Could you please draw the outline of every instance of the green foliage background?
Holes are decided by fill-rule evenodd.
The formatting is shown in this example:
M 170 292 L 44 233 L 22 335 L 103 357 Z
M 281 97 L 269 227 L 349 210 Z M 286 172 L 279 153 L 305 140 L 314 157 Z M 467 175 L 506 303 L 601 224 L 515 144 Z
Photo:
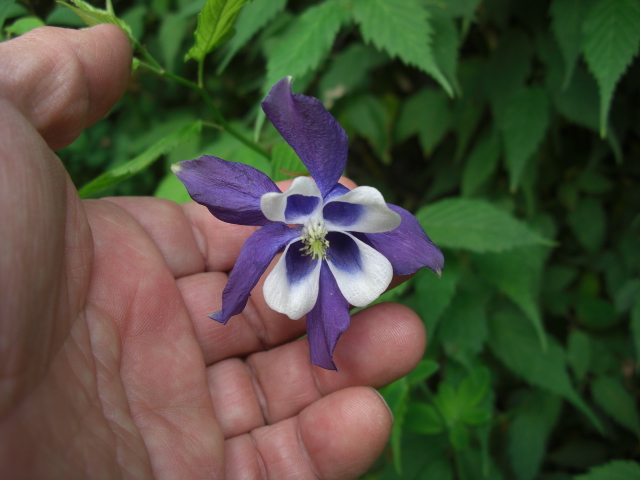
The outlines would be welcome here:
M 137 55 L 128 92 L 107 117 L 83 133 L 76 142 L 58 153 L 83 195 L 154 195 L 184 202 L 189 197 L 168 168 L 171 163 L 207 153 L 254 166 L 279 180 L 304 171 L 304 166 L 264 118 L 258 103 L 272 84 L 286 75 L 294 76 L 294 89 L 320 98 L 350 134 L 349 176 L 359 183 L 377 187 L 387 200 L 413 211 L 447 258 L 441 280 L 427 270 L 382 297 L 411 306 L 422 317 L 431 338 L 424 360 L 412 374 L 382 390 L 396 417 L 390 446 L 367 475 L 367 479 L 430 479 L 603 480 L 640 478 L 640 427 L 638 374 L 640 351 L 640 61 L 640 3 L 636 0 L 252 0 L 122 0 L 94 6 L 75 0 L 68 7 L 45 0 L 5 1 L 0 6 L 0 28 L 7 39 L 44 24 L 74 27 L 101 22 L 117 23 L 128 32 Z

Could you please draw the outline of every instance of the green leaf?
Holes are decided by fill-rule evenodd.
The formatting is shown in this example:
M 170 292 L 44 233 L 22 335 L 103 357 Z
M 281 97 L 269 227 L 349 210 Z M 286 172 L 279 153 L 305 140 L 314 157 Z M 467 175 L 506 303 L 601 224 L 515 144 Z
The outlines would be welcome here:
M 591 382 L 591 390 L 593 398 L 598 405 L 619 424 L 640 436 L 640 416 L 637 409 L 634 398 L 618 379 L 608 376 L 602 376 Z
M 330 51 L 339 30 L 350 18 L 350 13 L 345 4 L 339 0 L 329 0 L 323 3 L 310 7 L 300 16 L 296 19 L 275 50 L 269 53 L 267 61 L 267 80 L 265 85 L 267 89 L 286 76 L 298 77 L 316 69 Z
M 84 22 L 71 10 L 63 5 L 57 4 L 53 9 L 46 17 L 45 22 L 48 25 L 71 27 L 78 28 L 84 26 Z
M 453 97 L 453 88 L 436 63 L 432 46 L 432 35 L 433 31 L 429 19 L 429 12 L 416 0 L 353 0 L 352 6 L 354 19 L 359 26 L 365 42 L 374 44 L 378 49 L 385 50 L 390 56 L 400 58 L 404 63 L 417 67 L 435 78 L 449 95 Z
M 565 65 L 565 71 L 563 85 L 566 88 L 571 80 L 575 66 L 580 54 L 583 40 L 582 27 L 585 18 L 589 9 L 594 2 L 591 0 L 554 0 L 551 5 L 550 10 L 552 20 L 551 27 L 561 49 Z
M 616 460 L 606 464 L 591 468 L 587 474 L 579 475 L 574 477 L 574 480 L 640 480 L 640 465 L 632 461 Z
M 9 26 L 8 25 L 5 29 L 7 32 L 16 36 L 22 35 L 33 29 L 46 25 L 40 18 L 33 16 L 27 16 L 19 19 Z
M 437 372 L 440 368 L 438 363 L 432 360 L 426 359 L 422 359 L 419 363 L 414 369 L 414 370 L 407 375 L 407 381 L 409 385 L 413 385 L 424 382 L 428 378 Z
M 484 305 L 477 300 L 477 295 L 460 290 L 456 295 L 443 315 L 439 330 L 438 336 L 449 352 L 456 352 L 460 350 L 476 354 L 481 351 L 488 335 L 487 320 Z
M 640 370 L 640 297 L 636 303 L 631 312 L 631 324 L 630 322 L 631 333 L 633 337 L 633 343 L 635 348 L 636 368 Z
M 169 172 L 161 181 L 154 193 L 155 197 L 167 199 L 179 203 L 184 203 L 192 200 L 191 199 L 186 188 L 182 182 L 177 178 L 173 172 Z
M 592 197 L 588 197 L 581 200 L 578 204 L 575 210 L 571 211 L 567 216 L 567 223 L 572 229 L 576 237 L 583 247 L 590 252 L 595 252 L 599 250 L 605 238 L 606 232 L 606 215 L 601 202 Z
M 574 329 L 569 333 L 567 349 L 567 360 L 573 371 L 576 379 L 580 384 L 584 380 L 586 375 L 590 368 L 591 362 L 591 344 L 589 335 L 581 330 Z
M 389 152 L 390 142 L 389 125 L 390 121 L 388 112 L 383 102 L 373 95 L 363 94 L 349 100 L 340 119 L 345 129 L 349 132 L 353 130 L 358 134 L 367 140 L 377 155 L 386 165 L 392 161 Z
M 0 5 L 0 29 L 3 27 L 5 19 L 6 19 L 8 14 L 10 10 L 13 6 L 15 2 L 15 0 L 7 0 L 1 4 Z
M 606 134 L 606 126 L 613 93 L 620 78 L 638 52 L 640 41 L 640 3 L 636 0 L 599 0 L 591 9 L 588 14 L 583 26 L 584 43 L 583 48 L 586 63 L 598 82 L 600 89 L 600 133 L 603 138 Z
M 560 415 L 562 403 L 558 396 L 539 390 L 534 390 L 527 397 L 521 406 L 517 409 L 513 419 L 510 423 L 507 437 L 509 454 L 512 468 L 518 480 L 534 480 L 538 475 L 544 456 L 549 436 Z
M 203 123 L 199 120 L 177 130 L 154 144 L 142 153 L 130 161 L 110 171 L 106 172 L 82 187 L 79 191 L 79 195 L 84 198 L 94 195 L 107 187 L 126 179 L 147 168 L 162 155 L 167 153 L 182 143 L 186 142 L 200 134 Z
M 549 106 L 547 96 L 544 90 L 539 87 L 531 87 L 523 90 L 511 98 L 507 103 L 499 120 L 504 142 L 506 165 L 510 175 L 510 191 L 515 191 L 519 185 L 527 163 L 531 158 L 544 138 L 549 124 Z
M 439 143 L 450 128 L 452 115 L 448 97 L 440 91 L 430 88 L 425 88 L 410 98 L 403 104 L 396 127 L 395 137 L 400 142 L 417 133 L 424 152 L 429 155 Z
M 394 423 L 392 429 L 390 441 L 394 456 L 394 463 L 397 473 L 401 472 L 402 459 L 401 450 L 401 440 L 407 406 L 409 391 L 408 383 L 404 377 L 379 390 L 391 410 L 394 418 Z
M 56 0 L 61 4 L 73 11 L 86 25 L 91 26 L 106 23 L 114 24 L 121 28 L 126 33 L 130 40 L 135 40 L 130 27 L 127 23 L 115 16 L 112 11 L 99 9 L 82 0 L 70 0 L 75 6 L 69 4 L 63 1 Z
M 287 0 L 253 0 L 242 9 L 239 14 L 235 25 L 236 33 L 234 37 L 229 41 L 227 53 L 217 69 L 217 73 L 220 74 L 241 48 L 255 35 L 280 13 L 286 6 Z
M 469 433 L 468 429 L 464 423 L 460 422 L 455 423 L 449 431 L 449 439 L 452 445 L 456 450 L 461 451 L 467 449 L 470 439 Z
M 195 34 L 195 44 L 188 52 L 185 57 L 185 61 L 193 59 L 201 63 L 207 54 L 224 43 L 234 35 L 233 26 L 242 6 L 249 0 L 207 0 L 202 10 L 198 15 L 198 23 Z
M 534 327 L 543 348 L 546 349 L 546 336 L 542 322 L 541 313 L 538 304 L 538 297 L 541 273 L 547 250 L 539 247 L 518 247 L 508 251 L 499 253 L 488 253 L 473 256 L 474 262 L 481 276 L 496 287 L 522 309 Z
M 531 325 L 515 312 L 503 311 L 495 314 L 490 320 L 491 334 L 489 338 L 489 343 L 494 353 L 508 368 L 531 384 L 545 389 L 563 397 L 569 401 L 585 414 L 598 429 L 603 430 L 600 422 L 595 414 L 579 395 L 572 384 L 566 368 L 564 351 L 555 339 L 549 337 L 546 351 L 542 349 L 536 333 Z
M 289 145 L 285 143 L 280 143 L 275 145 L 272 151 L 272 159 L 271 163 L 273 168 L 271 178 L 276 182 L 293 178 L 297 176 L 308 175 L 306 168 L 297 155 Z
M 187 19 L 183 16 L 171 13 L 163 16 L 160 25 L 158 39 L 165 67 L 169 72 L 173 72 L 176 58 L 186 33 L 186 27 Z
M 467 197 L 473 196 L 486 181 L 490 179 L 496 169 L 501 152 L 501 145 L 499 137 L 493 134 L 485 137 L 479 141 L 473 150 L 469 155 L 465 164 L 462 177 L 462 196 Z
M 456 24 L 451 16 L 444 13 L 439 9 L 433 9 L 430 22 L 433 29 L 433 39 L 432 50 L 436 63 L 447 80 L 459 94 L 460 90 L 456 76 L 458 62 L 459 46 L 460 41 L 458 30 Z
M 431 10 L 438 9 L 448 16 L 453 17 L 465 17 L 469 18 L 473 16 L 481 0 L 448 0 L 444 2 L 441 0 L 422 0 L 425 5 Z
M 417 310 L 428 332 L 433 332 L 442 314 L 450 304 L 451 301 L 454 296 L 459 276 L 457 267 L 447 259 L 447 265 L 440 278 L 427 269 L 422 269 L 416 274 L 415 281 L 415 288 L 417 300 Z
M 444 423 L 437 410 L 431 405 L 421 402 L 412 402 L 408 404 L 405 418 L 406 428 L 415 432 L 429 435 L 439 433 L 443 431 L 445 427 Z
M 482 200 L 457 198 L 442 200 L 422 208 L 417 212 L 416 216 L 431 238 L 439 247 L 454 248 L 461 248 L 480 253 L 487 252 L 498 252 L 519 246 L 530 245 L 552 245 L 552 243 L 532 230 L 525 224 L 489 203 Z
M 463 379 L 459 386 L 458 395 L 463 403 L 473 407 L 477 406 L 485 397 L 489 390 L 491 379 L 490 371 L 484 366 L 480 365 L 471 369 L 468 376 Z

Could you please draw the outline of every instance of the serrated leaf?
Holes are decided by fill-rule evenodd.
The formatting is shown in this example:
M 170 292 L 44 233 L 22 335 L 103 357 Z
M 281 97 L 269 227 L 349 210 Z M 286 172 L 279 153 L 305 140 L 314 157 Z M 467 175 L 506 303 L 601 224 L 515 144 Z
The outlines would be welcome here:
M 84 198 L 93 195 L 114 184 L 126 179 L 147 168 L 162 155 L 167 153 L 182 143 L 186 142 L 200 134 L 202 127 L 202 122 L 199 120 L 177 130 L 154 144 L 142 153 L 130 161 L 120 166 L 101 175 L 82 187 L 79 191 L 79 195 Z
M 498 253 L 488 253 L 473 256 L 474 262 L 481 276 L 496 287 L 522 309 L 534 327 L 543 348 L 546 349 L 546 338 L 540 310 L 537 300 L 539 291 L 540 278 L 546 253 L 545 249 L 538 247 L 517 247 L 509 251 Z
M 222 72 L 240 49 L 286 7 L 287 0 L 253 0 L 242 9 L 239 14 L 235 25 L 236 35 L 229 41 L 227 53 L 216 71 L 219 75 Z
M 452 113 L 447 96 L 440 91 L 430 88 L 426 88 L 411 97 L 403 104 L 396 127 L 395 137 L 401 142 L 412 135 L 417 134 L 424 152 L 429 155 L 440 142 L 451 126 Z
M 293 178 L 297 176 L 308 175 L 308 171 L 295 152 L 287 143 L 280 143 L 275 145 L 272 151 L 272 172 L 271 177 L 275 182 Z
M 241 9 L 248 0 L 207 0 L 202 10 L 198 15 L 198 22 L 195 34 L 195 44 L 188 52 L 185 57 L 185 61 L 193 59 L 201 63 L 207 54 L 230 39 L 233 34 L 233 25 Z
M 300 16 L 296 20 L 277 48 L 269 54 L 267 61 L 267 80 L 265 85 L 267 89 L 286 76 L 298 77 L 316 69 L 330 51 L 339 30 L 350 19 L 350 13 L 343 2 L 339 0 L 329 0 L 323 3 L 310 7 Z
M 75 6 L 69 4 L 63 1 L 56 0 L 61 4 L 73 11 L 86 25 L 91 26 L 106 23 L 114 24 L 121 28 L 126 33 L 130 40 L 135 40 L 130 27 L 127 23 L 115 16 L 112 12 L 94 7 L 88 3 L 81 0 L 70 0 Z
M 593 398 L 598 405 L 619 424 L 640 436 L 640 417 L 633 397 L 629 391 L 623 386 L 620 380 L 609 376 L 602 376 L 591 382 L 591 390 Z
M 603 138 L 606 134 L 606 126 L 613 93 L 620 78 L 638 52 L 640 44 L 640 3 L 636 0 L 600 0 L 590 9 L 583 26 L 583 33 L 584 37 L 583 50 L 586 62 L 590 70 L 597 79 L 600 89 L 600 132 Z
M 551 27 L 561 49 L 565 64 L 563 86 L 565 89 L 571 80 L 575 66 L 580 54 L 583 40 L 582 31 L 582 25 L 589 9 L 594 2 L 591 0 L 554 0 L 551 5 L 550 12 L 552 18 Z
M 462 196 L 467 197 L 473 196 L 484 183 L 491 178 L 497 166 L 502 149 L 498 135 L 492 134 L 481 139 L 467 158 L 463 171 L 461 188 L 462 190 Z
M 440 10 L 431 10 L 432 16 L 430 21 L 433 29 L 433 40 L 432 49 L 435 60 L 440 70 L 447 80 L 458 94 L 461 92 L 456 78 L 458 59 L 458 53 L 460 40 L 458 30 L 456 24 L 451 16 L 444 13 Z
M 359 27 L 365 42 L 372 43 L 379 49 L 386 51 L 390 56 L 400 58 L 404 63 L 417 67 L 435 78 L 449 95 L 453 97 L 453 88 L 436 63 L 432 47 L 432 35 L 433 31 L 429 21 L 429 12 L 415 0 L 354 0 L 352 4 L 354 18 Z
M 517 409 L 508 429 L 508 450 L 513 470 L 518 480 L 533 480 L 537 477 L 544 455 L 549 436 L 558 419 L 561 409 L 562 402 L 558 396 L 539 390 L 534 390 L 526 399 L 523 405 Z
M 511 370 L 532 385 L 540 387 L 565 398 L 585 414 L 598 429 L 602 431 L 602 427 L 597 417 L 591 409 L 578 394 L 572 384 L 566 368 L 564 351 L 555 339 L 549 337 L 546 351 L 542 349 L 534 328 L 519 313 L 508 311 L 497 312 L 490 320 L 491 332 L 489 343 L 496 356 Z
M 632 461 L 616 460 L 606 464 L 591 468 L 587 474 L 579 475 L 574 477 L 574 480 L 640 480 L 640 465 Z
M 525 245 L 553 245 L 551 242 L 530 229 L 527 225 L 489 203 L 478 199 L 451 198 L 443 200 L 422 208 L 417 212 L 416 216 L 431 238 L 440 247 L 465 249 L 475 252 L 498 252 Z
M 507 103 L 499 120 L 505 148 L 505 155 L 506 165 L 510 175 L 510 190 L 515 191 L 520 184 L 521 178 L 527 164 L 544 138 L 549 124 L 549 106 L 547 96 L 544 90 L 539 87 L 531 87 L 523 90 L 511 98 Z

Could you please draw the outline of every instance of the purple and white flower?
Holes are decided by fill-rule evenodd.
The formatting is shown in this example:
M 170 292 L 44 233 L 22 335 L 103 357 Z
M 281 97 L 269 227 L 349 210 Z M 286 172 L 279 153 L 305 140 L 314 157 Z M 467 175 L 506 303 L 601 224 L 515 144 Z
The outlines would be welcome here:
M 312 363 L 327 369 L 336 369 L 333 359 L 333 351 L 340 336 L 350 324 L 350 306 L 366 306 L 386 290 L 394 274 L 410 274 L 425 266 L 440 274 L 444 264 L 443 254 L 428 237 L 414 216 L 400 207 L 385 203 L 381 193 L 374 188 L 363 186 L 350 190 L 338 183 L 347 162 L 348 135 L 318 99 L 291 92 L 291 78 L 287 77 L 276 84 L 262 103 L 262 108 L 271 122 L 298 155 L 314 179 L 299 176 L 284 193 L 263 173 L 250 166 L 207 156 L 174 165 L 173 170 L 186 187 L 194 200 L 206 206 L 217 219 L 233 224 L 261 226 L 245 243 L 223 293 L 222 309 L 209 316 L 222 324 L 243 311 L 252 289 L 278 252 L 284 252 L 264 282 L 264 298 L 271 308 L 295 320 L 306 316 L 308 338 Z

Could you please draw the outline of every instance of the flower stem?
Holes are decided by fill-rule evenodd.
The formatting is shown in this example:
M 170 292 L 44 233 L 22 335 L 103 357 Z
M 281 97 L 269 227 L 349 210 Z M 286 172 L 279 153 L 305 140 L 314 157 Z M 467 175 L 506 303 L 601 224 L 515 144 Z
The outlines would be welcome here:
M 228 133 L 244 144 L 269 160 L 271 159 L 270 154 L 258 144 L 252 141 L 239 132 L 229 124 L 220 111 L 215 105 L 210 95 L 200 84 L 202 81 L 202 70 L 203 62 L 199 62 L 198 71 L 198 85 L 178 75 L 176 75 L 164 69 L 146 50 L 146 49 L 136 42 L 136 45 L 143 55 L 147 62 L 140 62 L 140 66 L 145 68 L 155 73 L 160 76 L 167 78 L 183 85 L 197 92 L 203 99 L 212 112 L 218 126 L 216 127 Z

